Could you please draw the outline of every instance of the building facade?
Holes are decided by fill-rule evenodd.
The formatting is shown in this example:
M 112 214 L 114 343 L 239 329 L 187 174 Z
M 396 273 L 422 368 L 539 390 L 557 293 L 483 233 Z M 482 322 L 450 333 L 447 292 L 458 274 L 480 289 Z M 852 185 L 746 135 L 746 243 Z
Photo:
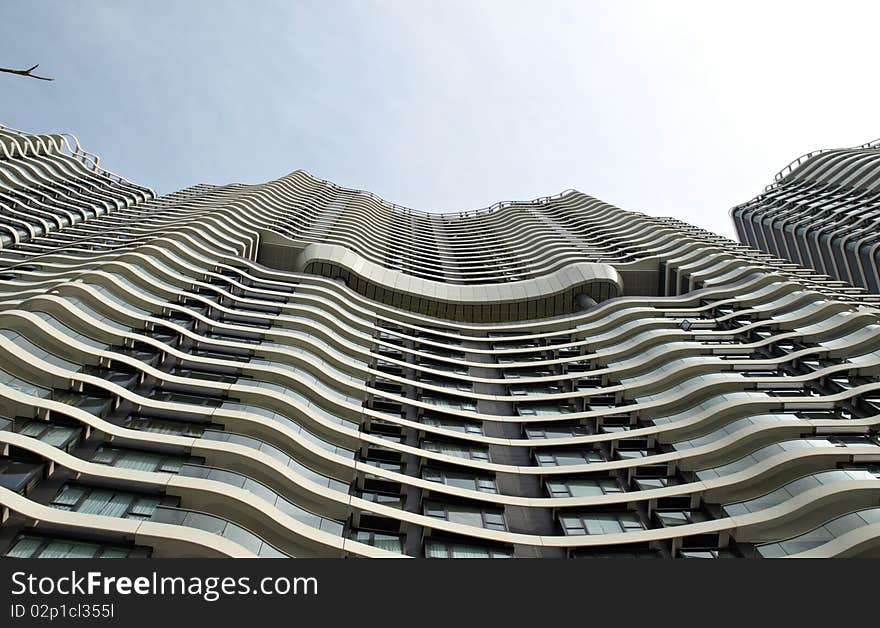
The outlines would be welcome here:
M 775 176 L 773 183 L 754 199 L 730 210 L 740 242 L 847 283 L 864 288 L 875 294 L 880 292 L 880 139 L 854 148 L 815 151 L 797 159 Z
M 300 171 L 262 185 L 200 185 L 162 196 L 105 170 L 68 135 L 31 135 L 3 127 L 0 131 L 0 553 L 7 557 L 113 556 L 414 557 L 675 557 L 870 556 L 880 549 L 880 320 L 869 293 L 803 267 L 677 221 L 623 210 L 576 191 L 456 214 L 431 214 L 396 206 L 363 191 L 345 189 Z

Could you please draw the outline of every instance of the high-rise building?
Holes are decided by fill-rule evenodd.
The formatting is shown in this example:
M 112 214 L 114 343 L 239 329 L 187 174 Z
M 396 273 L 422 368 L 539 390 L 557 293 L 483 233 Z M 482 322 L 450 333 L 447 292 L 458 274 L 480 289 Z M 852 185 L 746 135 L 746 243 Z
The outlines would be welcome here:
M 869 294 L 807 269 L 672 219 L 625 211 L 578 192 L 451 214 L 430 214 L 393 205 L 368 193 L 337 186 L 299 171 L 263 185 L 200 185 L 162 196 L 102 169 L 66 135 L 34 135 L 0 128 L 0 488 L 0 554 L 9 557 L 51 556 L 654 557 L 867 556 L 880 552 L 880 321 Z
M 775 176 L 773 183 L 754 199 L 730 210 L 741 242 L 847 283 L 865 288 L 876 295 L 880 292 L 880 139 L 854 148 L 815 151 L 798 158 Z

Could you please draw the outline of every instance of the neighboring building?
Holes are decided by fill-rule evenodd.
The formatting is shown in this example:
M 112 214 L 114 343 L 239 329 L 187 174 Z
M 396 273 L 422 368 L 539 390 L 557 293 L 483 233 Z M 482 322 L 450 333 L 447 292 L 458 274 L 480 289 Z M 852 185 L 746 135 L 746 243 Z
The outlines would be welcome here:
M 875 294 L 880 292 L 880 140 L 849 149 L 819 150 L 800 157 L 775 176 L 773 183 L 754 199 L 730 210 L 740 242 L 855 286 L 860 286 Z
M 368 193 L 338 187 L 299 171 L 263 185 L 196 186 L 163 197 L 97 167 L 96 159 L 62 136 L 37 136 L 0 128 L 0 505 L 0 554 L 7 556 L 179 556 L 679 557 L 875 555 L 880 547 L 880 446 L 876 432 L 880 407 L 880 320 L 871 298 L 862 291 L 673 219 L 624 211 L 576 191 L 459 214 L 429 214 L 392 205 Z

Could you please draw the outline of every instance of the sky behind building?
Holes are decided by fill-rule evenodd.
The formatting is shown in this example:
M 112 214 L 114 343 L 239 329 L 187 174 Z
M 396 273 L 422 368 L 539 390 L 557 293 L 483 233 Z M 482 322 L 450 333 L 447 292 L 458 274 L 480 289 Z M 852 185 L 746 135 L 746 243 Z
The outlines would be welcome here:
M 392 201 L 421 209 L 444 211 L 478 208 L 500 200 L 528 199 L 575 188 L 626 209 L 672 216 L 733 237 L 728 208 L 754 196 L 792 159 L 815 148 L 857 145 L 880 136 L 880 84 L 875 80 L 877 5 L 872 3 L 740 2 L 458 1 L 158 2 L 6 0 L 0 8 L 0 66 L 23 68 L 40 62 L 40 71 L 57 79 L 50 83 L 0 73 L 0 122 L 26 131 L 70 131 L 110 169 L 164 193 L 198 183 L 263 182 L 300 168 L 344 186 L 368 189 Z

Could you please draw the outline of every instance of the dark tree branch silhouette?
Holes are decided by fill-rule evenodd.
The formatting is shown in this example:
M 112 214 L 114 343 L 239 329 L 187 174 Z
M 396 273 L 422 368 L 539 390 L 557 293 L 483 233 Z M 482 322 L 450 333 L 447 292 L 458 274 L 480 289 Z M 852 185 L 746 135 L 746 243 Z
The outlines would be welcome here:
M 30 68 L 23 70 L 10 69 L 4 68 L 0 68 L 0 72 L 10 73 L 28 77 L 40 80 L 48 81 L 52 81 L 55 79 L 51 78 L 45 77 L 32 74 L 32 71 L 39 67 L 39 63 Z

